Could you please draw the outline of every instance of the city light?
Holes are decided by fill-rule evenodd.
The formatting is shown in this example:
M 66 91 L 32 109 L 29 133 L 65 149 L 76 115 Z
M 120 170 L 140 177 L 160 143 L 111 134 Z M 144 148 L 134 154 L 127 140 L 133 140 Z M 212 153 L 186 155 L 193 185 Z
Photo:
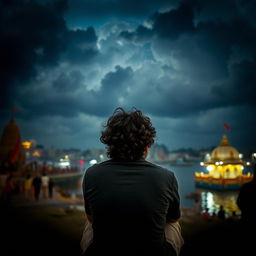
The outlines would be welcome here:
M 97 163 L 97 160 L 95 159 L 93 159 L 88 162 L 90 163 L 88 164 L 93 165 Z
M 23 143 L 22 141 L 22 146 L 26 149 L 30 149 L 32 143 L 28 141 L 24 141 Z
M 32 155 L 36 157 L 40 157 L 41 155 L 39 151 L 34 151 Z
M 213 170 L 214 167 L 212 166 L 208 166 L 205 168 L 209 171 Z
M 65 162 L 63 161 L 58 164 L 62 167 L 66 167 L 70 166 L 70 162 Z

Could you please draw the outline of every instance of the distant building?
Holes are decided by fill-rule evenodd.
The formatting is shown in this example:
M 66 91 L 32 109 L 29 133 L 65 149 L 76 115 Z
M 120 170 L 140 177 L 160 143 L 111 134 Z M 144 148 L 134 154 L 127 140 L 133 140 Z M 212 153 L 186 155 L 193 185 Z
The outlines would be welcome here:
M 251 163 L 247 163 L 242 160 L 241 155 L 235 148 L 231 146 L 228 140 L 227 136 L 224 135 L 219 146 L 215 148 L 207 158 L 205 162 L 201 162 L 201 166 L 203 166 L 206 168 L 206 172 L 196 172 L 195 177 L 196 185 L 199 187 L 203 187 L 222 190 L 237 189 L 241 187 L 241 185 L 251 180 L 252 178 L 252 174 L 243 174 L 244 166 Z

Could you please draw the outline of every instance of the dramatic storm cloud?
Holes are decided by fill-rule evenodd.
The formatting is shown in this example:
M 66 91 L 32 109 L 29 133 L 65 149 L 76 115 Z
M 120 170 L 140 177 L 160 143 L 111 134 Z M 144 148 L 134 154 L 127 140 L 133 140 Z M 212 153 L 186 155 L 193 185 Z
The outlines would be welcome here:
M 0 100 L 1 128 L 10 117 L 10 109 L 14 107 L 20 110 L 15 114 L 24 139 L 35 138 L 40 144 L 80 148 L 99 147 L 99 133 L 106 118 L 119 106 L 129 110 L 133 107 L 140 109 L 151 118 L 158 131 L 157 142 L 166 144 L 170 149 L 181 147 L 203 147 L 219 144 L 220 136 L 224 133 L 223 124 L 227 123 L 232 127 L 229 135 L 232 145 L 242 149 L 256 149 L 255 121 L 256 105 L 255 97 L 256 93 L 256 34 L 255 1 L 232 0 L 150 1 L 117 1 L 107 0 L 101 1 L 81 0 L 71 1 L 57 0 L 53 1 L 41 0 L 36 1 L 18 0 L 6 1 L 0 0 L 0 73 L 1 77 Z

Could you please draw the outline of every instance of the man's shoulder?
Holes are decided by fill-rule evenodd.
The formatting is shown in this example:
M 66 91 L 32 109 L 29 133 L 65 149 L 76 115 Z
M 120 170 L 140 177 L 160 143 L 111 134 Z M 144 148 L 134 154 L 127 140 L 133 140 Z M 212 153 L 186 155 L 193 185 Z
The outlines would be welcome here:
M 171 179 L 175 176 L 174 175 L 173 171 L 169 169 L 164 167 L 151 162 L 145 161 L 151 168 L 153 168 L 154 171 L 157 175 L 166 177 L 167 178 Z
M 146 171 L 156 175 L 165 177 L 166 178 L 171 179 L 174 177 L 174 173 L 171 170 L 151 162 L 145 160 L 141 160 L 128 162 L 121 162 L 110 160 L 109 160 L 96 164 L 92 166 L 87 169 L 85 175 L 88 176 L 92 176 L 105 172 L 106 168 L 114 169 L 118 168 L 117 169 L 125 167 L 131 167 L 137 169 L 142 169 Z
M 91 175 L 89 174 L 94 173 L 98 170 L 102 169 L 102 167 L 103 167 L 110 164 L 110 162 L 112 161 L 109 160 L 99 163 L 93 165 L 88 168 L 87 169 L 85 173 L 85 175 Z

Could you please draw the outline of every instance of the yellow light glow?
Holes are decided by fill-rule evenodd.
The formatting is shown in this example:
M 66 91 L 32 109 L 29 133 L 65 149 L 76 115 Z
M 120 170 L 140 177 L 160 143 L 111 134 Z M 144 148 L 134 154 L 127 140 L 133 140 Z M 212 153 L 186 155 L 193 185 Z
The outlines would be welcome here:
M 38 157 L 42 156 L 41 155 L 39 151 L 34 151 L 32 155 Z
M 199 165 L 204 166 L 204 163 L 202 162 L 199 163 L 201 164 Z
M 22 146 L 26 149 L 30 149 L 32 143 L 28 141 L 24 141 L 23 143 L 22 141 Z

